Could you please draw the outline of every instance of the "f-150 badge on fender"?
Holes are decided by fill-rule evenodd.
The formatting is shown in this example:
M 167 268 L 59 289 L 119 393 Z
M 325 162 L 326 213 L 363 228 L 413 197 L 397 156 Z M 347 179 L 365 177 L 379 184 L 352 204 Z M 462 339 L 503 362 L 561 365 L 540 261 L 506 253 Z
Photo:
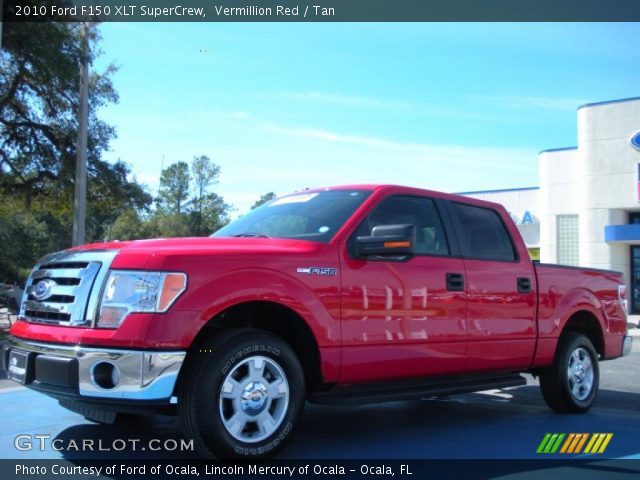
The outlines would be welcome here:
M 297 273 L 302 273 L 312 275 L 331 276 L 335 276 L 337 272 L 337 268 L 325 267 L 297 267 Z

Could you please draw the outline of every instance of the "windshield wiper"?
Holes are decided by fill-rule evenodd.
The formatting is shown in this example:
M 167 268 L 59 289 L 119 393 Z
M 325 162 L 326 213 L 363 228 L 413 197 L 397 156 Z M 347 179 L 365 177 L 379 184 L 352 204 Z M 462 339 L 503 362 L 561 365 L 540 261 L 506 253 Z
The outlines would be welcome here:
M 233 235 L 233 237 L 238 237 L 257 238 L 271 238 L 267 235 L 255 233 L 243 233 L 239 234 Z

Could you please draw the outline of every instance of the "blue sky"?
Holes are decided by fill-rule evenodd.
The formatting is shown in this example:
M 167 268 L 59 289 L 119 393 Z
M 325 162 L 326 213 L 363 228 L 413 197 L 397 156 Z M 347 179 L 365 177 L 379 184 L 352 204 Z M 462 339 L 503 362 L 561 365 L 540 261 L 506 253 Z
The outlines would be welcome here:
M 100 116 L 117 128 L 118 136 L 105 158 L 128 161 L 138 179 L 155 191 L 164 155 L 164 165 L 206 154 L 222 167 L 220 182 L 214 189 L 242 213 L 264 192 L 282 194 L 308 187 L 350 183 L 396 183 L 451 192 L 538 185 L 537 156 L 539 150 L 576 145 L 576 107 L 588 102 L 640 96 L 640 68 L 635 60 L 640 39 L 640 24 L 371 24 L 113 23 L 101 25 L 103 54 L 95 66 L 98 70 L 112 61 L 121 67 L 113 78 L 121 102 L 103 109 Z

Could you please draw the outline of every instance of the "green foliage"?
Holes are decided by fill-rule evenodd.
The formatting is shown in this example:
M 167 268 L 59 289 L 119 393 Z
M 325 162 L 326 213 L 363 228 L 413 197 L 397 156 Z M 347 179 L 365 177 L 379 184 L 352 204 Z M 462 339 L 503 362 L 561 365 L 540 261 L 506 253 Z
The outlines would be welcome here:
M 41 205 L 28 211 L 24 209 L 22 205 L 14 199 L 4 198 L 0 206 L 0 243 L 2 250 L 0 257 L 0 281 L 9 282 L 25 279 L 29 272 L 40 256 L 47 252 L 57 251 L 68 246 L 63 239 L 67 236 L 70 224 L 63 219 L 56 217 L 55 209 L 50 211 L 47 205 Z
M 0 259 L 0 281 L 23 280 L 31 267 L 44 254 L 69 247 L 71 242 L 72 211 L 78 127 L 79 65 L 84 55 L 82 29 L 78 23 L 25 23 L 4 24 L 4 41 L 0 56 L 0 206 L 0 240 L 3 244 Z M 113 223 L 123 210 L 132 209 L 147 210 L 153 198 L 136 181 L 129 181 L 130 169 L 123 161 L 110 163 L 101 158 L 115 135 L 114 128 L 98 118 L 97 113 L 100 106 L 119 101 L 110 77 L 117 69 L 109 65 L 104 72 L 93 71 L 90 76 L 89 92 L 87 222 L 87 243 L 102 240 L 105 235 L 105 226 Z M 91 24 L 87 32 L 87 57 L 90 64 L 99 53 L 97 46 L 100 39 L 96 26 Z
M 73 187 L 78 126 L 77 116 L 79 101 L 79 65 L 83 55 L 83 31 L 78 23 L 21 23 L 12 25 L 5 34 L 5 43 L 0 55 L 0 187 L 1 193 L 22 196 L 27 207 L 41 195 L 47 196 L 51 189 L 68 189 Z M 112 64 L 103 72 L 93 72 L 89 79 L 88 174 L 99 183 L 102 179 L 98 174 L 111 166 L 101 158 L 102 152 L 108 149 L 110 140 L 115 136 L 115 130 L 97 117 L 97 109 L 105 104 L 118 102 L 118 97 L 109 78 L 116 69 Z M 100 38 L 96 26 L 91 24 L 87 33 L 89 48 L 87 53 L 88 61 L 92 62 L 97 53 L 96 45 Z
M 80 64 L 84 57 L 91 64 L 99 53 L 100 36 L 95 24 L 90 24 L 86 33 L 88 49 L 84 48 L 84 32 L 80 23 L 23 23 L 4 24 L 3 46 L 0 55 L 0 282 L 23 281 L 32 267 L 43 255 L 70 247 L 71 238 L 78 121 Z M 192 163 L 177 162 L 162 171 L 156 209 L 151 209 L 153 198 L 131 175 L 130 167 L 124 161 L 108 162 L 102 158 L 116 134 L 114 128 L 98 117 L 99 107 L 119 102 L 111 78 L 117 67 L 110 65 L 102 73 L 90 68 L 87 170 L 87 210 L 86 243 L 113 239 L 126 240 L 143 238 L 208 235 L 228 223 L 232 207 L 211 190 L 221 174 L 221 168 L 204 155 L 194 157 Z
M 185 162 L 181 161 L 171 165 L 161 172 L 159 194 L 157 202 L 158 209 L 165 213 L 179 215 L 182 213 L 189 196 L 190 185 L 191 177 L 189 173 L 189 165 Z
M 253 204 L 251 208 L 252 210 L 276 198 L 276 196 L 274 192 L 269 192 L 265 194 L 264 194 Z
M 171 237 L 204 236 L 209 235 L 228 223 L 232 208 L 220 195 L 209 191 L 212 185 L 217 183 L 221 169 L 205 155 L 194 157 L 190 170 L 188 164 L 182 161 L 174 163 L 161 172 L 159 194 L 156 200 L 156 209 L 145 217 L 141 215 L 134 209 L 129 209 L 122 212 L 113 225 L 108 236 L 111 239 L 125 240 L 158 237 Z
M 107 239 L 130 240 L 145 238 L 151 238 L 156 236 L 152 225 L 141 217 L 137 210 L 133 209 L 124 210 L 117 218 L 114 223 L 106 228 L 106 235 Z
M 203 232 L 204 235 L 209 235 L 226 225 L 230 220 L 230 213 L 232 209 L 230 205 L 224 202 L 224 198 L 214 193 L 211 193 L 204 196 L 202 203 L 201 219 L 198 222 L 198 229 Z M 199 212 L 195 211 L 191 215 L 199 215 Z
M 213 219 L 211 216 L 214 212 L 223 207 L 224 202 L 214 194 L 207 194 L 207 191 L 212 184 L 218 183 L 218 178 L 220 174 L 220 167 L 212 162 L 207 156 L 202 155 L 194 157 L 191 166 L 194 182 L 194 196 L 192 204 L 192 230 L 194 235 L 202 235 L 204 232 L 211 233 L 211 226 L 216 229 L 219 219 Z

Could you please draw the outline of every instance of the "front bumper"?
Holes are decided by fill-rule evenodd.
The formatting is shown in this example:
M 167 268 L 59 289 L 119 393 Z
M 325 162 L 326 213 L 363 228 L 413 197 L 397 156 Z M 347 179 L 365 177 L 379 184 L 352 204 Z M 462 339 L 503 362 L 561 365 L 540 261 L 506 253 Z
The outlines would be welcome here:
M 10 355 L 13 350 L 26 353 L 27 360 L 24 375 L 24 385 L 54 396 L 74 397 L 81 399 L 110 399 L 142 401 L 170 401 L 183 362 L 186 356 L 186 351 L 155 351 L 96 348 L 34 342 L 14 337 L 9 337 L 8 344 L 3 347 L 2 356 L 3 367 L 8 373 Z

